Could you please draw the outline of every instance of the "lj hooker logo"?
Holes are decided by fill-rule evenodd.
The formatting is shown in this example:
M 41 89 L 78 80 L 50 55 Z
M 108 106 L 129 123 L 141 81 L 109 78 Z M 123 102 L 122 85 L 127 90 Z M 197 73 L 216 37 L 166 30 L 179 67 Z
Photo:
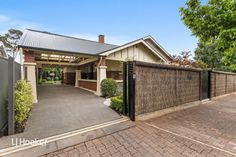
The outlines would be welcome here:
M 36 138 L 32 140 L 30 140 L 23 138 L 12 138 L 12 146 L 25 146 L 29 145 L 38 146 L 46 146 L 47 142 L 48 141 L 43 139 L 41 140 L 37 140 Z

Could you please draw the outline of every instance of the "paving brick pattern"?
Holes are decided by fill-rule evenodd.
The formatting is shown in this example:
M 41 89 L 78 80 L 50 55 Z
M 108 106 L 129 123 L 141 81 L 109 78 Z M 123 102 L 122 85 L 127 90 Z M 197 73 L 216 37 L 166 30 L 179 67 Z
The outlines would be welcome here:
M 58 157 L 76 157 L 80 156 L 87 157 L 118 157 L 122 156 L 127 157 L 131 156 L 138 157 L 207 157 L 231 157 L 233 153 L 236 154 L 236 94 L 231 94 L 231 95 L 215 100 L 211 103 L 202 105 L 166 115 L 161 117 L 152 119 L 145 122 L 136 122 L 136 126 L 103 137 L 73 146 L 45 155 L 43 157 L 49 157 L 53 156 Z M 169 131 L 165 131 L 145 124 L 148 123 Z M 199 141 L 206 144 L 202 144 L 195 141 Z
M 141 122 L 138 122 L 135 127 L 134 127 L 109 135 L 93 140 L 60 150 L 43 156 L 44 157 L 50 157 L 54 156 L 59 157 L 79 157 L 77 156 L 86 157 L 134 157 L 182 157 L 202 157 L 206 156 L 212 157 L 221 156 L 228 157 L 233 156 L 223 152 L 191 141 L 168 133 L 154 128 L 147 125 Z
M 215 147 L 236 153 L 236 94 L 232 94 L 213 101 L 211 103 L 202 105 L 185 110 L 177 112 L 172 113 L 161 117 L 149 120 L 148 123 L 154 124 L 154 125 L 159 127 L 190 138 L 215 146 Z

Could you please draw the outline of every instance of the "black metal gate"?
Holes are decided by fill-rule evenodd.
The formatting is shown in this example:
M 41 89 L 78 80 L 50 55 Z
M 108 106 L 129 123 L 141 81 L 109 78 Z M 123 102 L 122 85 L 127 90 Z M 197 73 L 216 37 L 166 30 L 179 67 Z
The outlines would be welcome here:
M 201 98 L 202 100 L 206 99 L 209 99 L 210 97 L 210 83 L 211 85 L 210 80 L 210 71 L 206 70 L 203 70 L 201 73 L 201 90 L 202 90 L 201 94 Z
M 134 63 L 132 62 L 124 62 L 123 65 L 123 114 L 127 116 L 132 120 L 134 121 L 135 119 L 135 82 L 134 67 Z

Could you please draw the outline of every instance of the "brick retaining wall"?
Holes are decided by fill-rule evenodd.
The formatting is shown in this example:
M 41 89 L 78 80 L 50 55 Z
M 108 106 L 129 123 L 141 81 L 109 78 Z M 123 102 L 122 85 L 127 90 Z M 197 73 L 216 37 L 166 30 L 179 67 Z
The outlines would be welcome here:
M 97 84 L 96 80 L 94 81 L 87 80 L 89 81 L 85 80 L 79 80 L 78 86 L 80 87 L 94 91 L 98 90 L 97 89 Z

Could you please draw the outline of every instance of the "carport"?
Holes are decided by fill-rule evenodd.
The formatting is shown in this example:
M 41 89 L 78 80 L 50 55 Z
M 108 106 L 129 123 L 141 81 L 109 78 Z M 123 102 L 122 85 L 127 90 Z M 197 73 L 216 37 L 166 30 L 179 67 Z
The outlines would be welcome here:
M 31 30 L 27 30 L 22 37 L 18 45 L 19 52 L 24 56 L 23 68 L 24 78 L 25 79 L 29 80 L 33 88 L 34 104 L 29 118 L 26 127 L 25 131 L 22 135 L 23 137 L 39 139 L 63 133 L 114 120 L 121 118 L 121 116 L 104 104 L 105 99 L 99 96 L 100 94 L 100 83 L 104 76 L 104 58 L 96 54 L 116 46 L 103 43 L 59 35 L 46 32 L 42 32 Z M 63 84 L 57 85 L 58 84 L 44 85 L 38 84 L 40 76 L 41 69 L 47 66 L 58 66 L 63 68 Z
M 98 42 L 77 38 L 56 34 L 34 30 L 29 29 L 25 31 L 18 44 L 18 50 L 21 55 L 23 79 L 27 79 L 31 82 L 33 89 L 34 102 L 37 103 L 38 102 L 37 93 L 37 86 L 41 70 L 45 67 L 50 66 L 60 66 L 63 70 L 63 82 L 89 91 L 97 95 L 101 96 L 100 87 L 100 83 L 107 75 L 115 78 L 116 79 L 123 78 L 120 75 L 120 69 L 122 69 L 118 64 L 119 70 L 114 71 L 114 68 L 111 68 L 111 71 L 107 74 L 106 67 L 107 69 L 106 61 L 105 57 L 98 54 L 116 47 L 118 46 L 104 43 L 104 36 L 99 34 L 99 40 Z M 121 62 L 117 61 L 110 62 L 112 67 L 117 67 L 117 64 L 112 64 L 118 62 L 121 66 Z

